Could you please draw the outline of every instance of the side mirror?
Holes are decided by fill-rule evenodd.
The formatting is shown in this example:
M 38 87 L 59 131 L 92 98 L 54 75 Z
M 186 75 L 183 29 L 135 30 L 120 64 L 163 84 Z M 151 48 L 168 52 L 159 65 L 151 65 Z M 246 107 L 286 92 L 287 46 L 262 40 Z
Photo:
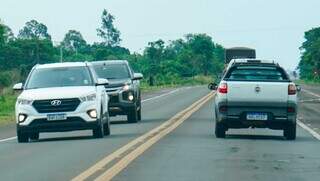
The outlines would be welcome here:
M 143 79 L 143 75 L 140 73 L 134 73 L 133 79 L 131 80 L 139 80 Z
M 13 90 L 18 91 L 24 90 L 23 89 L 23 83 L 18 83 L 13 86 Z
M 109 81 L 107 79 L 99 78 L 98 79 L 96 85 L 97 86 L 104 86 L 109 85 Z
M 302 89 L 300 85 L 296 85 L 296 89 L 299 93 Z
M 215 83 L 211 83 L 208 85 L 208 89 L 211 90 L 217 90 L 217 84 Z

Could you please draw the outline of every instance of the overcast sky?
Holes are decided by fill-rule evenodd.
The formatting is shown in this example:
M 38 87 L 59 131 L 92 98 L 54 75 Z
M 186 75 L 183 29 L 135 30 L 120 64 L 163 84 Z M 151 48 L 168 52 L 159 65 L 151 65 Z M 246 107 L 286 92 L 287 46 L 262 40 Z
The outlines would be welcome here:
M 80 31 L 88 42 L 100 41 L 96 34 L 96 28 L 100 26 L 100 17 L 104 7 L 116 17 L 116 26 L 121 31 L 123 40 L 121 44 L 133 51 L 141 52 L 149 41 L 153 41 L 161 38 L 166 41 L 179 38 L 188 33 L 206 33 L 212 36 L 214 41 L 226 47 L 241 46 L 247 46 L 257 49 L 257 54 L 260 58 L 269 59 L 274 59 L 287 68 L 293 69 L 297 66 L 300 56 L 299 48 L 304 40 L 304 31 L 320 26 L 320 0 L 26 0 L 1 0 L 0 11 L 0 19 L 12 28 L 16 35 L 28 20 L 35 19 L 47 25 L 54 41 L 61 41 L 68 30 L 73 29 Z

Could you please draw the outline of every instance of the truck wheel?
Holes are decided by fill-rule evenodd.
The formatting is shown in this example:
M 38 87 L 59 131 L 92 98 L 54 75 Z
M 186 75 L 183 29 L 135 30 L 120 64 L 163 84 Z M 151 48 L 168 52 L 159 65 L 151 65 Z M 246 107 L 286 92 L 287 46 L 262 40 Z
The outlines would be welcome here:
M 220 123 L 217 123 L 216 121 L 215 130 L 215 134 L 217 138 L 225 138 L 226 134 L 226 130 L 224 125 Z
M 38 132 L 34 132 L 29 135 L 31 140 L 38 140 L 39 138 L 39 133 Z
M 291 124 L 286 128 L 285 128 L 283 133 L 284 137 L 288 140 L 295 140 L 296 138 L 296 124 Z
M 128 123 L 137 123 L 138 119 L 138 114 L 135 106 L 134 109 L 130 110 L 127 116 Z
M 17 131 L 17 139 L 19 143 L 25 143 L 29 141 L 29 137 L 27 133 L 22 133 L 24 132 Z

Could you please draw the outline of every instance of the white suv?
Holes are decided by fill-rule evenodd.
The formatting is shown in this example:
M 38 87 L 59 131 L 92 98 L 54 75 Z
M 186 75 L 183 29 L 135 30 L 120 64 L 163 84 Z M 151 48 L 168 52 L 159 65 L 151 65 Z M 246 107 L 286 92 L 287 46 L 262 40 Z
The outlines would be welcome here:
M 108 103 L 108 97 L 104 86 L 108 84 L 108 80 L 97 78 L 95 71 L 90 63 L 77 63 L 60 63 L 37 65 L 32 69 L 24 85 L 21 83 L 15 85 L 13 90 L 21 90 L 23 91 L 16 101 L 16 112 L 17 134 L 18 142 L 28 142 L 30 139 L 35 140 L 39 139 L 39 132 L 57 132 L 79 130 L 92 129 L 94 137 L 99 138 L 110 134 L 109 124 Z

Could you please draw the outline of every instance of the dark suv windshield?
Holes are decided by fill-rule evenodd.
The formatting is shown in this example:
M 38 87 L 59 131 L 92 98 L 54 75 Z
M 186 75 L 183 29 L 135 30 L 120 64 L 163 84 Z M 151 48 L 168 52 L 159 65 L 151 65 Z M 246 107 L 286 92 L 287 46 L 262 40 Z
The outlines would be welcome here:
M 289 79 L 288 78 L 284 71 L 278 67 L 268 67 L 242 66 L 238 66 L 240 67 L 231 68 L 227 74 L 226 73 L 225 79 L 230 80 L 249 81 L 256 81 L 254 80 L 261 81 L 286 81 Z
M 93 85 L 93 82 L 89 71 L 87 67 L 69 67 L 65 68 L 45 68 L 35 69 L 32 73 L 29 80 L 28 80 L 26 88 L 29 89 L 42 88 L 57 87 L 78 86 L 89 86 Z
M 130 75 L 128 67 L 124 64 L 107 64 L 105 65 L 95 65 L 94 68 L 96 72 L 100 78 L 113 79 L 126 79 L 130 78 Z

